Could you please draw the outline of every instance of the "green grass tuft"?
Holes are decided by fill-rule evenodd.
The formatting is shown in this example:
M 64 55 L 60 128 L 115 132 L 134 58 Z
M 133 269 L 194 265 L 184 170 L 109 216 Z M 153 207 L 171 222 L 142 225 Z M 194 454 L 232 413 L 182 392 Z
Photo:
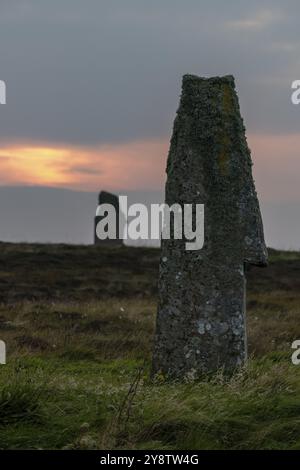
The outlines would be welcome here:
M 249 363 L 229 379 L 220 372 L 199 382 L 181 384 L 160 382 L 152 383 L 149 377 L 156 309 L 156 286 L 159 251 L 127 248 L 115 250 L 85 247 L 1 244 L 1 271 L 0 338 L 7 342 L 8 364 L 0 367 L 0 449 L 216 449 L 300 449 L 300 367 L 291 364 L 291 343 L 300 337 L 300 253 L 271 251 L 270 266 L 264 270 L 253 268 L 247 276 Z

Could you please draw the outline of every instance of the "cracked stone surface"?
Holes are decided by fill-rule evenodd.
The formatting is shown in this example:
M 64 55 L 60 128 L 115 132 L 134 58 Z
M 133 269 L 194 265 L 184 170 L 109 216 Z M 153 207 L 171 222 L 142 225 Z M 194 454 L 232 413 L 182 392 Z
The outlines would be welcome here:
M 153 374 L 159 374 L 177 379 L 194 378 L 221 368 L 229 372 L 245 362 L 247 352 L 245 322 L 245 267 L 249 264 L 263 266 L 267 265 L 267 254 L 259 205 L 252 175 L 252 164 L 234 83 L 233 76 L 205 78 L 189 75 L 184 75 L 180 103 L 175 120 L 168 158 L 165 200 L 167 204 L 199 203 L 205 205 L 205 239 L 203 249 L 196 251 L 185 251 L 185 240 L 162 240 L 159 280 L 159 300 L 153 360 Z

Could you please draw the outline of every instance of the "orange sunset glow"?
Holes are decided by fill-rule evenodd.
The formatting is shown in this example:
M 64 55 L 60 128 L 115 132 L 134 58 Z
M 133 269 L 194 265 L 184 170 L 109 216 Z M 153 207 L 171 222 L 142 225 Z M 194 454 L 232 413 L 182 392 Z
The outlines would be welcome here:
M 61 187 L 90 191 L 98 191 L 100 187 L 114 190 L 127 189 L 162 189 L 165 178 L 165 168 L 169 142 L 167 138 L 164 139 L 144 140 L 91 147 L 80 147 L 33 144 L 7 144 L 0 148 L 0 157 L 1 185 L 31 185 Z M 254 175 L 256 180 L 258 192 L 267 200 L 276 200 L 278 196 L 278 186 L 273 183 L 285 184 L 285 193 L 280 195 L 281 199 L 297 198 L 298 184 L 289 184 L 298 179 L 300 167 L 297 151 L 300 146 L 300 134 L 284 135 L 269 135 L 249 134 L 248 140 L 254 162 Z
M 152 141 L 137 141 L 129 143 L 86 148 L 76 147 L 67 147 L 43 145 L 10 145 L 0 148 L 1 185 L 32 185 L 51 186 L 87 190 L 98 190 L 100 186 L 113 189 L 120 188 L 129 188 L 140 189 L 146 186 L 150 188 L 158 188 L 163 184 L 165 162 L 168 144 L 166 140 L 156 140 Z

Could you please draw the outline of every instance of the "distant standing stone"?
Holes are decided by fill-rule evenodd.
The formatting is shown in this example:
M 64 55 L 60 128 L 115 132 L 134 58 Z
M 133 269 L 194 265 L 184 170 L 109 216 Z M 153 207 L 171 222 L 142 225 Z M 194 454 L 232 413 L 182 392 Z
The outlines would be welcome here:
M 119 214 L 120 210 L 119 205 L 119 197 L 111 193 L 104 191 L 100 191 L 98 199 L 98 204 L 100 205 L 104 204 L 108 204 L 112 205 L 115 209 L 116 217 L 116 229 L 117 239 L 111 239 L 107 238 L 103 240 L 98 238 L 96 233 L 96 229 L 98 222 L 104 217 L 100 216 L 96 216 L 94 220 L 94 242 L 96 245 L 109 246 L 122 246 L 124 241 L 120 238 L 118 238 L 119 230 Z
M 185 204 L 191 203 L 205 204 L 205 246 L 199 251 L 185 251 L 185 240 L 162 240 L 159 282 L 159 301 L 153 361 L 153 374 L 160 374 L 177 379 L 194 378 L 221 368 L 228 372 L 243 364 L 246 358 L 245 303 L 245 283 L 244 266 L 248 264 L 263 266 L 267 265 L 267 254 L 259 205 L 252 176 L 252 162 L 246 139 L 233 77 L 229 76 L 205 79 L 190 75 L 184 75 L 180 104 L 174 124 L 167 166 L 166 203 L 170 205 L 174 203 Z

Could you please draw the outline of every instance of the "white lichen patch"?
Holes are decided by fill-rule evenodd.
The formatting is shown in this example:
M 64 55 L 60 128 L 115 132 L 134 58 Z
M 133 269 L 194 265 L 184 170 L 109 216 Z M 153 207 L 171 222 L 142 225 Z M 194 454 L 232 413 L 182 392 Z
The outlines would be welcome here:
M 199 321 L 198 324 L 198 331 L 200 335 L 201 333 L 201 335 L 205 333 L 205 323 L 201 321 Z
M 246 245 L 250 246 L 252 243 L 252 239 L 250 237 L 246 236 L 244 239 L 244 240 L 246 244 Z

